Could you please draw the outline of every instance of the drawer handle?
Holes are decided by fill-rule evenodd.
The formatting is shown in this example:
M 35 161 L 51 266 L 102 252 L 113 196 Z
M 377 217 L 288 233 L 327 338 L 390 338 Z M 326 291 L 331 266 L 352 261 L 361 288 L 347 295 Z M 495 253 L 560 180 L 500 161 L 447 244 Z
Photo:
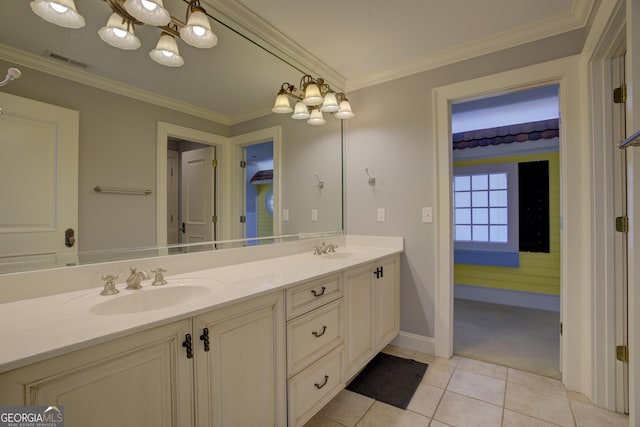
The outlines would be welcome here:
M 321 384 L 315 383 L 314 382 L 314 386 L 319 390 L 323 388 L 328 382 L 329 376 L 327 375 L 324 376 L 324 380 Z
M 321 332 L 313 331 L 312 334 L 317 338 L 321 337 L 322 336 L 326 333 L 327 328 L 326 324 L 325 326 L 324 324 Z
M 327 287 L 323 286 L 322 285 L 321 292 L 318 293 L 315 289 L 312 289 L 311 292 L 314 296 L 314 297 L 318 297 L 324 295 L 326 288 Z

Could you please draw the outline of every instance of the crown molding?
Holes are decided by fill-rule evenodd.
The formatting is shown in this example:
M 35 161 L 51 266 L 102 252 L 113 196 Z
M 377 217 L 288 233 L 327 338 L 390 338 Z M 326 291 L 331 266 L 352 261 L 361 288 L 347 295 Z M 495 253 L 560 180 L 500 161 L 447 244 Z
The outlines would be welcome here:
M 25 66 L 45 73 L 127 97 L 201 118 L 229 126 L 232 122 L 230 117 L 205 108 L 164 96 L 107 78 L 65 65 L 4 45 L 0 43 L 0 59 Z
M 529 42 L 550 37 L 585 27 L 588 23 L 594 4 L 595 0 L 574 0 L 572 8 L 569 12 L 540 22 L 533 23 L 521 28 L 504 32 L 445 50 L 439 51 L 434 54 L 392 69 L 370 75 L 347 80 L 346 91 L 356 90 L 448 65 L 492 53 L 498 51 L 519 46 Z
M 317 77 L 321 77 L 332 86 L 341 91 L 347 86 L 345 77 L 323 62 L 272 25 L 249 9 L 239 1 L 221 0 L 204 0 L 200 3 L 204 3 L 218 14 L 217 18 L 234 28 L 239 30 L 242 34 L 258 44 L 280 59 L 297 69 L 302 73 L 313 74 Z

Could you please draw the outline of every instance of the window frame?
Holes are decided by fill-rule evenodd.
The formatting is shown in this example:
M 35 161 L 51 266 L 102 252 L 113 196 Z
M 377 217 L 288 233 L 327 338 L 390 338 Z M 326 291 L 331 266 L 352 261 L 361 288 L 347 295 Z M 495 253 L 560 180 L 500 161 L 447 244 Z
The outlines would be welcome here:
M 518 162 L 506 162 L 504 163 L 496 163 L 454 167 L 452 173 L 452 209 L 453 241 L 455 250 L 470 251 L 497 252 L 519 252 L 519 202 L 518 195 L 519 191 L 518 176 Z M 507 242 L 497 242 L 459 241 L 455 239 L 456 216 L 455 195 L 455 177 L 460 176 L 487 175 L 496 173 L 507 173 Z

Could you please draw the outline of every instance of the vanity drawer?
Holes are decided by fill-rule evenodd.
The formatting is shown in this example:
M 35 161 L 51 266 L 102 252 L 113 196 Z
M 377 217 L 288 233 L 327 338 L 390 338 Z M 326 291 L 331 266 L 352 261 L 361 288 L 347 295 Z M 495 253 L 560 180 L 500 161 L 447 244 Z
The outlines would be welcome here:
M 343 343 L 343 333 L 342 329 L 343 319 L 343 311 L 342 298 L 329 304 L 312 311 L 289 322 L 287 326 L 288 352 L 287 356 L 289 375 L 293 375 L 314 361 L 318 359 L 330 350 Z
M 343 296 L 342 276 L 339 274 L 322 279 L 302 284 L 286 290 L 287 319 L 290 319 L 305 313 L 315 308 L 339 298 Z
M 345 384 L 342 380 L 342 361 L 343 347 L 340 346 L 289 380 L 288 388 L 289 398 L 289 425 L 297 427 L 303 425 L 344 388 Z

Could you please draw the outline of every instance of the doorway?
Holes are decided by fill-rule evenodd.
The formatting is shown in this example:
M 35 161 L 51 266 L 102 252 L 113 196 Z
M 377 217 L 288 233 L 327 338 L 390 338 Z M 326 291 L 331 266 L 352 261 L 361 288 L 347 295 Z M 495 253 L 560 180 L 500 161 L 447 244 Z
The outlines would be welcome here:
M 477 99 L 456 101 L 451 108 L 453 187 L 454 292 L 454 353 L 459 355 L 560 379 L 560 221 L 559 120 L 558 85 L 548 85 Z
M 274 192 L 273 179 L 274 165 L 273 140 L 242 146 L 242 155 L 244 163 L 242 183 L 245 182 L 245 192 L 244 199 L 245 233 L 244 238 L 249 239 L 249 245 L 258 243 L 261 237 L 273 236 Z
M 216 240 L 216 170 L 217 166 L 216 147 L 173 137 L 169 137 L 167 141 L 167 244 L 172 245 L 202 243 Z

